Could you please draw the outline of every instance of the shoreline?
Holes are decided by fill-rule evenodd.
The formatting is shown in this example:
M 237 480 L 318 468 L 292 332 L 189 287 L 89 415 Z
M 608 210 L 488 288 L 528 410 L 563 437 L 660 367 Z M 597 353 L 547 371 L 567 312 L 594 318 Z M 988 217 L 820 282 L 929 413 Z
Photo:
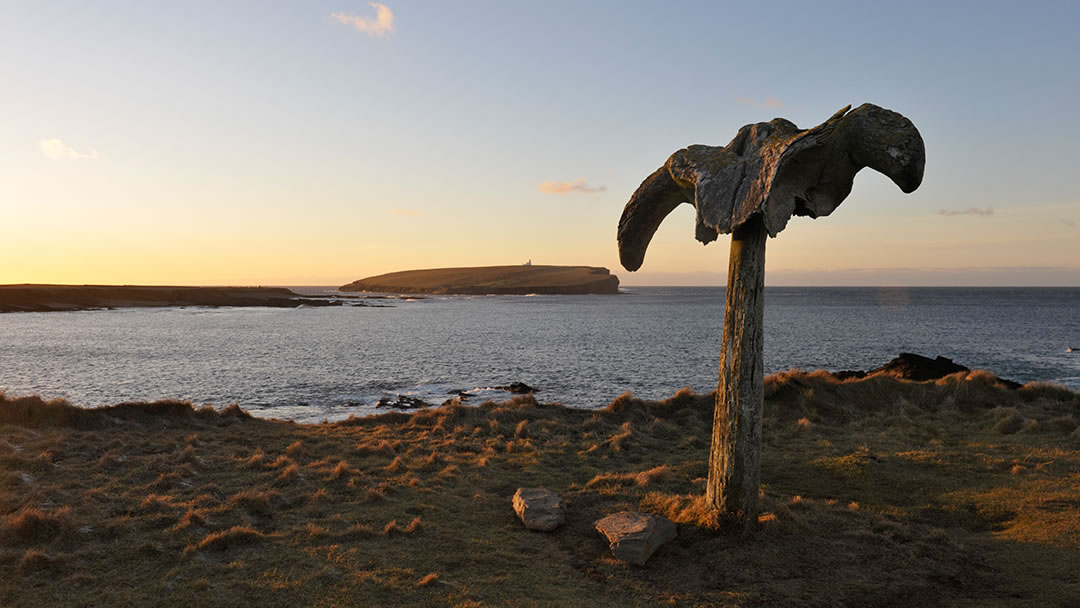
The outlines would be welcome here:
M 541 383 L 531 386 L 519 380 L 490 380 L 486 382 L 468 383 L 403 384 L 397 387 L 349 394 L 345 399 L 336 394 L 296 396 L 292 401 L 261 401 L 259 394 L 248 395 L 232 392 L 223 397 L 193 396 L 193 391 L 127 392 L 110 399 L 104 386 L 91 397 L 80 396 L 60 387 L 44 390 L 27 387 L 8 387 L 8 396 L 38 396 L 44 400 L 62 400 L 84 409 L 107 407 L 118 402 L 180 401 L 220 409 L 231 403 L 245 403 L 251 415 L 258 418 L 284 420 L 299 424 L 318 423 L 322 421 L 336 422 L 353 417 L 363 417 L 397 411 L 408 412 L 455 404 L 470 406 L 492 401 L 499 402 L 534 392 L 542 402 L 591 411 L 603 408 L 610 400 L 594 399 L 584 395 L 565 395 Z M 878 366 L 863 370 L 798 368 L 772 371 L 769 376 L 794 371 L 831 376 L 840 381 L 880 376 L 917 382 L 936 381 L 948 375 L 976 371 L 942 356 L 933 358 L 911 353 L 901 354 Z M 1058 386 L 1065 390 L 1080 392 L 1080 387 L 1047 379 L 1037 379 L 1018 382 L 984 370 L 978 370 L 1003 388 L 1018 390 L 1028 384 Z M 672 384 L 666 391 L 633 392 L 641 399 L 658 399 L 681 387 Z M 716 381 L 709 386 L 687 386 L 684 390 L 709 391 Z M 621 389 L 609 389 L 604 391 L 613 395 Z
M 126 308 L 193 306 L 222 307 L 268 307 L 291 308 L 299 306 L 343 306 L 348 299 L 352 305 L 367 305 L 349 296 L 306 296 L 283 287 L 200 287 L 178 286 L 74 285 L 21 284 L 17 285 L 0 285 L 0 312 L 50 312 Z

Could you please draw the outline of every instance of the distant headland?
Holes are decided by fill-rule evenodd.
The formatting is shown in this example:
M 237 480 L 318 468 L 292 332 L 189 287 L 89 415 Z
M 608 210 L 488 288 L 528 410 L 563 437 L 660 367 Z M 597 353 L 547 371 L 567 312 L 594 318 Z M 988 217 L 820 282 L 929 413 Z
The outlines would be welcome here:
M 432 269 L 395 272 L 361 279 L 340 287 L 340 291 L 351 292 L 366 292 L 463 295 L 588 294 L 618 294 L 619 279 L 606 268 L 582 266 L 551 266 L 526 264 L 525 265 Z
M 263 287 L 187 287 L 153 286 L 64 285 L 19 284 L 15 285 L 0 285 L 0 312 L 44 312 L 136 307 L 201 306 L 258 307 L 339 306 L 345 303 L 339 299 L 306 297 L 285 288 Z

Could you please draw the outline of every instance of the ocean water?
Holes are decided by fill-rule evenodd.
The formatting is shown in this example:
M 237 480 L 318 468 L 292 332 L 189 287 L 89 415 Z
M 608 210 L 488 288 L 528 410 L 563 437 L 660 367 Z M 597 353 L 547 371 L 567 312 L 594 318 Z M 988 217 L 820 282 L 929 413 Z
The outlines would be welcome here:
M 645 398 L 666 398 L 684 386 L 705 393 L 715 389 L 724 302 L 723 288 L 653 288 L 627 288 L 623 294 L 604 296 L 459 296 L 377 301 L 387 306 L 279 309 L 245 308 L 171 308 L 0 315 L 0 389 L 10 395 L 39 394 L 91 406 L 138 400 L 177 398 L 222 407 L 235 402 L 258 416 L 314 421 L 373 413 L 379 398 L 409 395 L 438 405 L 458 389 L 474 395 L 472 402 L 509 395 L 491 388 L 519 380 L 539 389 L 537 399 L 584 408 L 602 407 L 626 390 Z M 948 358 L 1019 382 L 1050 381 L 1080 390 L 1080 288 L 782 288 L 766 288 L 765 373 L 793 369 L 869 369 L 885 363 L 903 351 Z

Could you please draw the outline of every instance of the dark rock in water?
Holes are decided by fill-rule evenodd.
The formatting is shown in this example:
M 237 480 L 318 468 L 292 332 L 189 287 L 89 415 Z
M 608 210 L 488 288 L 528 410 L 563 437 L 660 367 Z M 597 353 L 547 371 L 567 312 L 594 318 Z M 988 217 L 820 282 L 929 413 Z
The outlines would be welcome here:
M 469 393 L 467 389 L 454 389 L 447 392 L 453 397 L 446 400 L 441 404 L 442 406 L 455 405 L 459 405 L 463 404 L 474 395 Z
M 499 390 L 503 390 L 515 394 L 531 394 L 540 390 L 521 382 L 514 382 L 507 386 L 497 386 L 492 388 Z
M 394 398 L 384 397 L 379 399 L 375 406 L 378 408 L 413 409 L 428 407 L 432 405 L 420 399 L 406 395 L 398 395 Z
M 843 371 L 832 372 L 833 376 L 840 380 L 857 379 L 865 378 L 867 375 L 867 371 L 857 370 L 841 370 Z
M 919 381 L 935 380 L 954 373 L 971 371 L 966 367 L 955 363 L 950 359 L 940 356 L 934 359 L 911 353 L 901 353 L 898 357 L 878 368 L 868 371 L 866 375 L 886 375 L 906 380 Z

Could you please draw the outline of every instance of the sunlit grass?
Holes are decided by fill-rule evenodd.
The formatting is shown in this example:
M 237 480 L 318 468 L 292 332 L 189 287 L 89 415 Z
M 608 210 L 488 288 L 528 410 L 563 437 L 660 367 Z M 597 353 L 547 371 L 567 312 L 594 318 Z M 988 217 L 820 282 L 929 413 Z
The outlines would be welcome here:
M 538 403 L 531 397 L 469 407 L 457 405 L 308 426 L 251 418 L 236 407 L 220 412 L 173 401 L 87 410 L 34 397 L 0 398 L 0 606 L 74 606 L 92 596 L 98 605 L 198 605 L 211 596 L 216 605 L 581 606 L 612 605 L 1064 605 L 1080 593 L 1080 394 L 1044 384 L 1009 391 L 985 373 L 971 372 L 920 384 L 884 378 L 839 381 L 826 373 L 793 371 L 768 377 L 764 423 L 762 511 L 750 535 L 727 530 L 703 502 L 713 399 L 684 390 L 664 402 L 647 402 L 623 394 L 599 412 Z M 679 538 L 657 552 L 643 569 L 616 563 L 592 526 L 595 519 L 624 508 L 658 513 L 679 523 Z M 568 502 L 567 523 L 555 533 L 527 532 L 511 511 L 511 496 L 518 486 L 551 487 Z

